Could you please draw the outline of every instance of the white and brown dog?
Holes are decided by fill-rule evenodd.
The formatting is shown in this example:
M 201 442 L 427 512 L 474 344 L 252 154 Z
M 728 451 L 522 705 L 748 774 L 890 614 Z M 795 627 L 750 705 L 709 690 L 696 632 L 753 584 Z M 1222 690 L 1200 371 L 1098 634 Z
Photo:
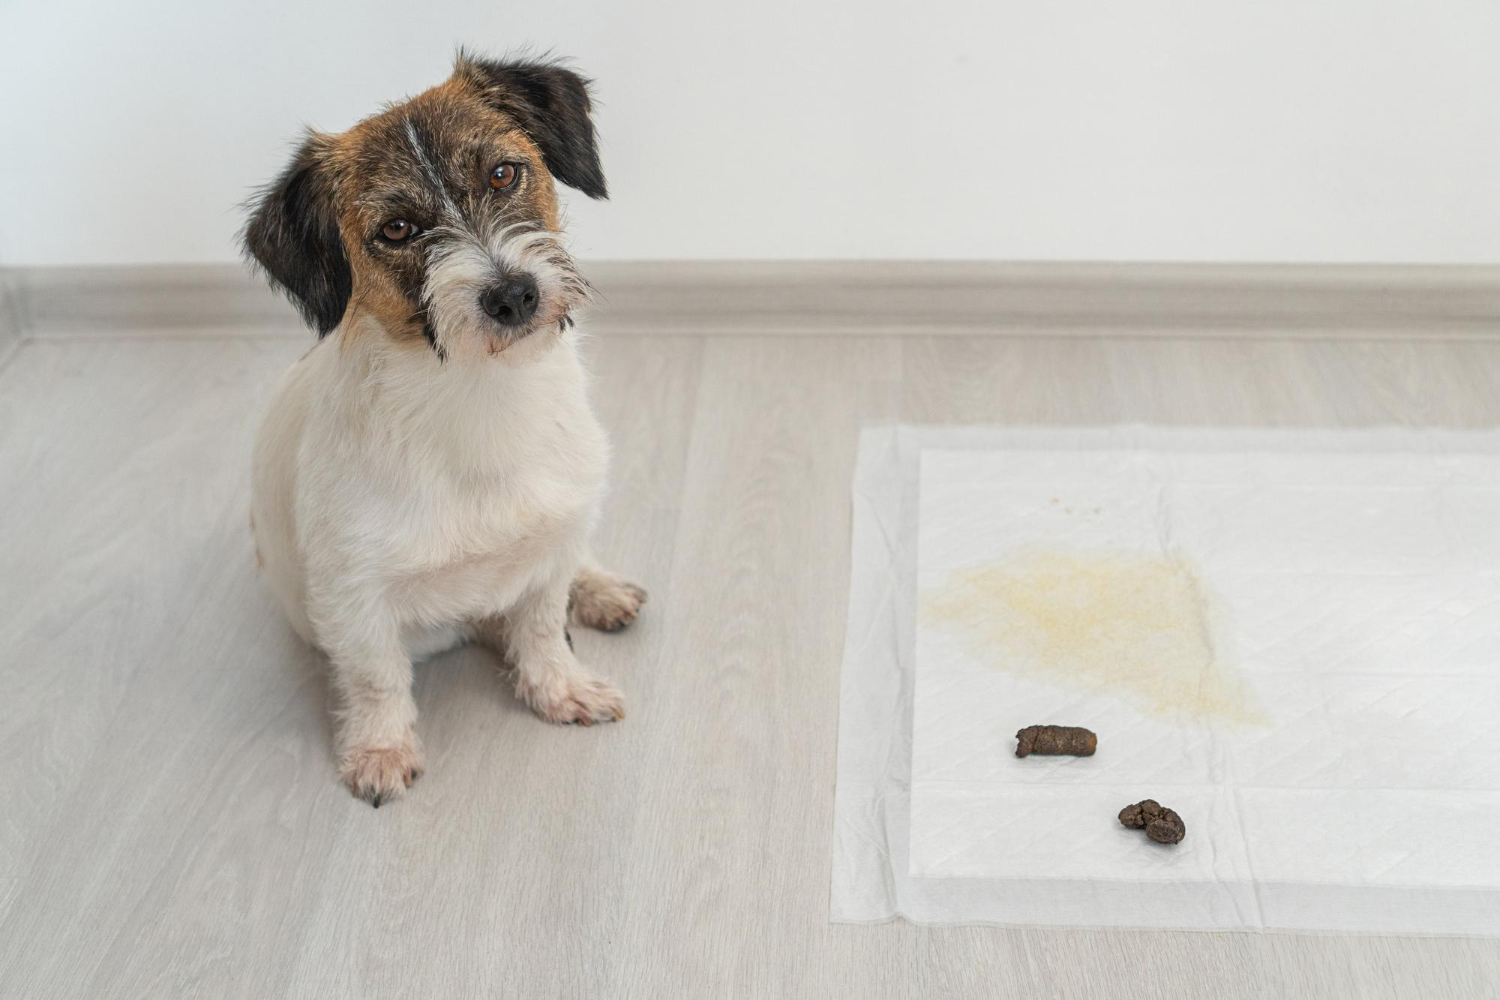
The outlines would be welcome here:
M 589 289 L 561 243 L 554 178 L 598 199 L 606 196 L 584 79 L 557 64 L 535 61 L 492 62 L 460 54 L 450 80 L 336 135 L 310 134 L 284 173 L 258 199 L 244 234 L 246 250 L 323 338 L 284 378 L 254 449 L 252 520 L 260 563 L 298 633 L 330 657 L 337 703 L 336 736 L 340 775 L 354 794 L 377 806 L 403 793 L 423 768 L 411 687 L 413 661 L 471 639 L 492 645 L 511 661 L 518 695 L 546 721 L 588 724 L 623 717 L 622 694 L 576 662 L 567 621 L 613 631 L 635 619 L 645 591 L 591 565 L 586 544 L 604 493 L 608 442 L 586 399 L 587 379 L 574 342 L 573 317 Z

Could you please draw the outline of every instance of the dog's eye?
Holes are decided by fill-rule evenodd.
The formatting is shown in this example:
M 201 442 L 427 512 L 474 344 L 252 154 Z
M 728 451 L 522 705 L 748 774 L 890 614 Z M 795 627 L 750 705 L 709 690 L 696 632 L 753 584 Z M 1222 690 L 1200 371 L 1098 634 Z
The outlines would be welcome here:
M 489 179 L 489 186 L 496 190 L 507 190 L 514 187 L 519 177 L 520 172 L 516 165 L 511 163 L 503 163 L 492 169 Z
M 419 232 L 416 226 L 403 219 L 388 221 L 382 228 L 381 233 L 384 238 L 392 242 L 401 242 L 410 238 Z

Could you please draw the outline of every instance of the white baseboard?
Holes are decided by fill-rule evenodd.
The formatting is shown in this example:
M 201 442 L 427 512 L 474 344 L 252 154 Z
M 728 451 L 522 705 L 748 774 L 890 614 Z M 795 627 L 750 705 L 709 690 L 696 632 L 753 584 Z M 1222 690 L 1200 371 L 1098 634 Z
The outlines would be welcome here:
M 17 274 L 9 269 L 0 269 L 0 366 L 21 343 L 23 326 L 20 314 L 18 289 L 19 281 Z
M 589 324 L 599 334 L 849 334 L 1483 338 L 1500 337 L 1500 266 L 1156 264 L 854 261 L 617 261 L 590 263 L 583 268 L 600 293 Z M 274 333 L 298 336 L 302 329 L 294 311 L 245 267 L 226 265 L 22 269 L 10 271 L 10 314 L 21 335 L 39 337 L 142 333 Z

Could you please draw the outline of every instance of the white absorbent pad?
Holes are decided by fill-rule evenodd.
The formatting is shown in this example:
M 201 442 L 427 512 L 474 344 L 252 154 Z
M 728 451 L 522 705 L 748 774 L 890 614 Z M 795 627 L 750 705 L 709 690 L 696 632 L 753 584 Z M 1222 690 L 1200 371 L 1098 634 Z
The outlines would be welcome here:
M 832 894 L 833 919 L 1235 929 L 1295 929 L 1500 935 L 1500 438 L 1490 434 L 1405 432 L 1016 431 L 900 428 L 865 432 L 857 471 L 850 615 L 844 665 Z M 1045 723 L 1090 727 L 1099 737 L 1094 757 L 1014 757 L 1016 730 Z M 1182 844 L 1159 846 L 1116 820 L 1122 806 L 1150 797 L 1178 811 L 1188 828 Z

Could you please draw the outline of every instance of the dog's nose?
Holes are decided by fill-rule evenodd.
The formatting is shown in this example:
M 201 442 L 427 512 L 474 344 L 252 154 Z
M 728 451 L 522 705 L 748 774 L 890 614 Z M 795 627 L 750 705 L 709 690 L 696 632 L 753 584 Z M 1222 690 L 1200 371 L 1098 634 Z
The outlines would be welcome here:
M 480 296 L 480 303 L 485 313 L 503 325 L 512 326 L 525 324 L 534 315 L 538 302 L 538 289 L 535 281 L 528 275 L 507 276 Z

